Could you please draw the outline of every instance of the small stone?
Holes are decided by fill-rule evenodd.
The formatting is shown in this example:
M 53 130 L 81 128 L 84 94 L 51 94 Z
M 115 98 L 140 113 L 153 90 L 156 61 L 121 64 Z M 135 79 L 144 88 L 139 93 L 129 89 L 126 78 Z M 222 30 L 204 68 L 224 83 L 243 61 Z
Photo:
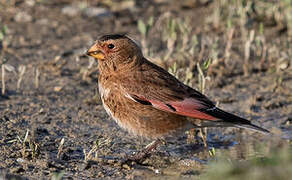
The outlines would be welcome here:
M 97 175 L 99 177 L 104 177 L 104 173 L 102 172 L 98 172 Z
M 156 174 L 161 174 L 161 171 L 157 169 L 155 169 L 154 172 Z
M 88 17 L 108 17 L 112 15 L 112 13 L 111 12 L 104 8 L 90 7 L 88 7 L 84 9 L 83 14 L 84 15 Z
M 25 3 L 27 5 L 31 7 L 33 7 L 35 4 L 35 0 L 26 0 Z
M 75 16 L 80 12 L 80 8 L 79 8 L 75 6 L 66 6 L 62 8 L 61 12 L 66 15 L 71 16 Z
M 32 16 L 28 14 L 29 13 L 22 11 L 24 12 L 19 12 L 15 15 L 14 20 L 17 22 L 31 22 L 32 20 Z
M 78 168 L 79 171 L 83 171 L 89 169 L 90 167 L 89 163 L 83 163 L 79 165 Z
M 125 164 L 124 164 L 121 166 L 125 169 L 130 170 L 131 168 L 129 165 Z
M 24 163 L 26 161 L 24 159 L 20 158 L 19 157 L 16 161 L 19 163 Z
M 278 63 L 278 67 L 280 70 L 284 70 L 288 68 L 289 66 L 289 60 L 283 60 Z
M 131 0 L 127 0 L 127 1 L 116 2 L 110 7 L 112 11 L 122 11 L 127 9 L 132 10 L 136 9 L 135 8 L 135 1 Z
M 59 86 L 55 86 L 54 89 L 55 92 L 60 92 L 61 91 L 63 87 Z
M 49 20 L 45 18 L 44 18 L 37 20 L 37 22 L 36 23 L 41 25 L 45 25 L 49 24 Z

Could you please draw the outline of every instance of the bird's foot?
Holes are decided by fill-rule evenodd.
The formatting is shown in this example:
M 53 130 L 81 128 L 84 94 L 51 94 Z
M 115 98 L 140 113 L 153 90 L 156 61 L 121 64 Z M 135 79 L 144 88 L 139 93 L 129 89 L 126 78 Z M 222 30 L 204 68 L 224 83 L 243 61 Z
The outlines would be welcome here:
M 156 140 L 152 142 L 145 147 L 145 148 L 138 152 L 132 155 L 126 157 L 125 162 L 125 163 L 132 162 L 140 163 L 148 157 L 154 152 L 155 152 L 157 148 L 161 143 L 162 145 L 162 140 Z

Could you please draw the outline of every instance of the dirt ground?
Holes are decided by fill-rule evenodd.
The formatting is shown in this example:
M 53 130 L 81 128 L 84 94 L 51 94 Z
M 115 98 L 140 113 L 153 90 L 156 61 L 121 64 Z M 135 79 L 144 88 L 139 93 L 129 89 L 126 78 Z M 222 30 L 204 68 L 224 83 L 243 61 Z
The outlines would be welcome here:
M 62 177 L 68 179 L 122 178 L 135 179 L 142 179 L 153 178 L 166 179 L 170 177 L 183 178 L 195 178 L 204 172 L 204 168 L 210 157 L 200 138 L 196 138 L 193 142 L 188 142 L 187 134 L 175 138 L 165 145 L 160 147 L 157 153 L 147 159 L 143 163 L 123 164 L 123 158 L 127 155 L 144 147 L 151 141 L 140 138 L 135 138 L 117 126 L 106 114 L 98 97 L 97 88 L 97 79 L 98 71 L 90 66 L 90 59 L 83 55 L 86 50 L 98 36 L 110 33 L 126 33 L 138 41 L 141 37 L 137 27 L 138 18 L 146 18 L 151 15 L 158 17 L 167 10 L 177 17 L 183 17 L 187 15 L 194 20 L 193 26 L 196 30 L 212 10 L 211 5 L 204 5 L 184 6 L 164 1 L 138 1 L 131 4 L 116 5 L 97 15 L 90 14 L 90 10 L 85 13 L 75 10 L 72 5 L 78 1 L 15 1 L 14 4 L 2 3 L 0 10 L 0 23 L 7 26 L 7 38 L 9 42 L 4 55 L 7 63 L 16 69 L 11 72 L 7 71 L 5 75 L 6 93 L 0 96 L 0 166 L 3 177 L 23 179 L 46 179 Z M 260 125 L 279 134 L 286 139 L 292 139 L 292 129 L 291 125 L 292 115 L 292 72 L 289 66 L 287 70 L 276 72 L 252 70 L 246 78 L 238 68 L 231 72 L 218 76 L 212 76 L 212 82 L 208 82 L 206 94 L 215 101 L 219 101 L 222 108 L 252 120 L 256 124 Z M 232 156 L 241 159 L 245 159 L 251 154 L 257 153 L 253 149 L 260 141 L 273 142 L 271 137 L 257 133 L 233 128 L 211 128 L 208 133 L 208 144 L 219 152 L 224 151 L 232 152 Z M 108 7 L 95 1 L 87 1 L 87 5 Z M 285 33 L 281 35 L 271 31 L 271 36 L 281 39 L 286 38 Z M 20 78 L 20 68 L 26 68 L 19 87 L 17 85 Z M 146 43 L 156 40 L 149 38 Z M 277 81 L 281 76 L 281 82 Z M 95 62 L 92 66 L 97 67 Z

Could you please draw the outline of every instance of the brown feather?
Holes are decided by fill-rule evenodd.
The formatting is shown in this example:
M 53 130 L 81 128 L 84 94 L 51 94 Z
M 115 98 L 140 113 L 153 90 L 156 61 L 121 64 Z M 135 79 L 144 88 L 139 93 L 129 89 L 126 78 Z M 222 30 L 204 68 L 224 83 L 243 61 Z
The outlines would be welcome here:
M 105 108 L 108 113 L 120 126 L 134 134 L 146 137 L 157 138 L 174 133 L 189 127 L 190 123 L 185 116 L 196 118 L 220 122 L 220 127 L 224 121 L 229 125 L 248 127 L 256 129 L 249 121 L 218 109 L 206 96 L 186 85 L 181 82 L 165 70 L 144 58 L 141 50 L 138 45 L 126 36 L 120 35 L 108 35 L 100 38 L 97 42 L 91 49 L 96 49 L 104 55 L 104 59 L 98 62 L 98 67 L 100 72 L 99 79 L 99 89 L 102 101 Z M 257 130 L 261 130 L 259 127 Z

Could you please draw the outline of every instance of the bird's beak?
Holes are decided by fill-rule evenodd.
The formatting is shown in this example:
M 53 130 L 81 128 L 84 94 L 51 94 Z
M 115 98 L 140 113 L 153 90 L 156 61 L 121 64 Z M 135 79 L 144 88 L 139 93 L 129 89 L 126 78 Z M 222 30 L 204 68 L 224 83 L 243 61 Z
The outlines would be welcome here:
M 99 60 L 103 60 L 105 59 L 105 55 L 99 46 L 100 45 L 95 44 L 94 45 L 90 47 L 86 53 L 86 55 L 91 56 Z

